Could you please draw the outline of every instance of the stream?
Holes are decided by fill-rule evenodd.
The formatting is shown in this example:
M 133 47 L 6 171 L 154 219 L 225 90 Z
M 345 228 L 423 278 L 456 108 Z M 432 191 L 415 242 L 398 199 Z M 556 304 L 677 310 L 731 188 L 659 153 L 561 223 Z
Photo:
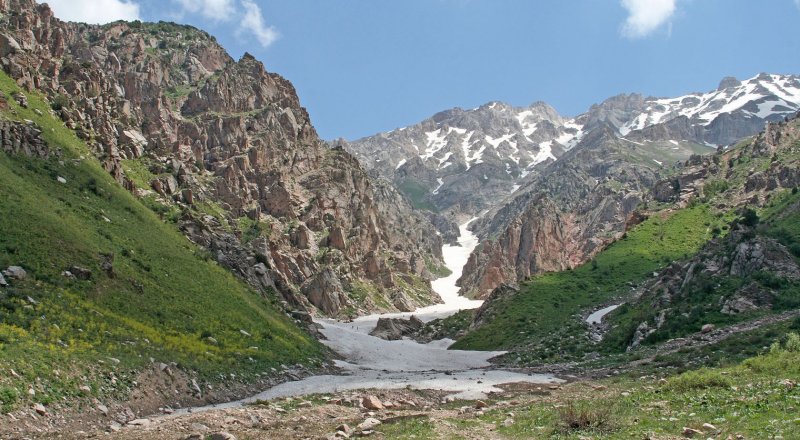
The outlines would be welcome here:
M 283 383 L 243 400 L 211 406 L 215 408 L 229 408 L 260 400 L 370 388 L 381 389 L 399 389 L 404 388 L 444 390 L 457 399 L 484 399 L 488 392 L 501 392 L 497 385 L 517 382 L 540 383 L 557 383 L 562 381 L 550 375 L 526 374 L 491 368 L 490 359 L 505 352 L 447 350 L 454 340 L 444 339 L 424 344 L 411 340 L 388 341 L 368 335 L 380 317 L 409 317 L 413 315 L 424 321 L 446 317 L 461 310 L 480 307 L 482 301 L 472 300 L 458 295 L 459 288 L 455 285 L 472 251 L 478 244 L 478 238 L 466 228 L 474 219 L 460 226 L 459 246 L 444 245 L 442 249 L 445 263 L 453 274 L 432 282 L 433 290 L 441 296 L 443 303 L 422 308 L 412 312 L 376 314 L 360 317 L 350 322 L 327 319 L 316 319 L 322 334 L 328 339 L 321 341 L 347 360 L 335 360 L 337 366 L 342 370 L 341 374 L 311 376 L 301 380 Z M 205 409 L 196 407 L 194 411 Z

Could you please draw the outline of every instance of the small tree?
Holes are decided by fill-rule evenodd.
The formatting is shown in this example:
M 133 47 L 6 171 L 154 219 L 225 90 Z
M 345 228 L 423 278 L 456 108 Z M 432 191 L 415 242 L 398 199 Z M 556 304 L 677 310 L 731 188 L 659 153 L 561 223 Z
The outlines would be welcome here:
M 750 208 L 746 208 L 742 216 L 741 224 L 751 227 L 755 227 L 759 223 L 759 219 L 758 215 L 755 210 Z

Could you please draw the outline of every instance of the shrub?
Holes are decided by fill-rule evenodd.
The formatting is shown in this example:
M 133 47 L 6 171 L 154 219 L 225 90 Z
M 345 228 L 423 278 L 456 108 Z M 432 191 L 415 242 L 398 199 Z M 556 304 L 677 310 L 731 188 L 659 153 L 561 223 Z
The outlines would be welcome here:
M 770 272 L 764 271 L 758 271 L 753 274 L 753 278 L 757 281 L 763 286 L 772 289 L 782 289 L 788 285 L 788 281 Z
M 578 404 L 574 402 L 570 401 L 563 407 L 558 409 L 558 419 L 556 429 L 559 433 L 566 434 L 577 432 L 594 432 L 601 433 L 610 432 L 615 429 L 617 424 L 614 419 L 614 414 L 615 406 L 612 404 L 599 405 L 595 402 L 582 402 Z
M 800 353 L 800 336 L 796 333 L 791 333 L 787 335 L 787 339 L 785 343 L 783 348 L 786 352 L 793 353 Z
M 69 99 L 67 96 L 59 94 L 52 101 L 50 105 L 54 111 L 58 111 L 68 106 L 69 104 Z
M 751 227 L 755 227 L 759 223 L 759 219 L 758 215 L 755 210 L 751 209 L 752 208 L 748 208 L 744 210 L 740 223 L 747 226 Z
M 765 355 L 748 359 L 744 361 L 743 366 L 750 370 L 758 373 L 779 374 L 783 375 L 788 374 L 800 374 L 800 336 L 796 333 L 789 333 L 783 343 L 777 341 L 771 345 L 769 353 Z
M 679 392 L 683 392 L 700 389 L 717 388 L 727 388 L 733 385 L 731 381 L 728 377 L 723 375 L 718 371 L 703 368 L 699 370 L 687 372 L 669 379 L 667 383 L 664 385 L 665 389 Z
M 794 256 L 799 257 L 800 257 L 800 243 L 795 243 L 790 245 L 789 245 L 788 249 Z
M 11 387 L 0 387 L 0 410 L 4 413 L 10 411 L 13 407 L 19 397 L 19 395 L 16 389 Z

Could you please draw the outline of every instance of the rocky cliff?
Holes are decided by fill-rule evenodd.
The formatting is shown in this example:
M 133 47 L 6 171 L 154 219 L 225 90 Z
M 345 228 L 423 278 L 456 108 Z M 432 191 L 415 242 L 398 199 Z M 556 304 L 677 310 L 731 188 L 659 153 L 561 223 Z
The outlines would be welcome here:
M 660 166 L 644 162 L 637 164 L 629 159 L 637 153 L 639 146 L 619 140 L 610 129 L 594 131 L 576 147 L 568 152 L 518 192 L 510 202 L 477 221 L 474 227 L 482 238 L 482 242 L 471 255 L 459 283 L 465 294 L 483 299 L 495 288 L 503 284 L 514 284 L 536 273 L 565 270 L 582 264 L 625 232 L 627 226 L 637 223 L 635 212 L 649 186 L 656 182 Z
M 176 221 L 189 238 L 207 247 L 219 262 L 261 289 L 275 288 L 292 307 L 315 309 L 327 315 L 352 314 L 372 310 L 405 310 L 435 301 L 429 285 L 430 265 L 440 265 L 441 241 L 426 218 L 413 212 L 406 202 L 377 189 L 355 159 L 341 149 L 327 147 L 318 137 L 290 82 L 265 70 L 263 64 L 247 54 L 235 62 L 210 35 L 194 28 L 162 22 L 155 24 L 117 22 L 102 26 L 60 22 L 46 5 L 38 5 L 32 0 L 0 0 L 0 53 L 2 68 L 24 88 L 42 93 L 49 100 L 53 112 L 90 145 L 109 173 L 169 220 Z
M 794 160 L 775 160 L 764 170 L 753 168 L 747 176 L 741 176 L 741 168 L 731 164 L 750 161 L 752 157 L 769 157 L 783 151 L 794 135 L 794 125 L 781 122 L 769 124 L 759 137 L 746 147 L 704 156 L 694 155 L 683 161 L 675 162 L 678 157 L 655 159 L 653 153 L 674 151 L 656 141 L 630 142 L 628 138 L 619 138 L 610 125 L 592 130 L 579 144 L 542 172 L 518 192 L 511 202 L 485 216 L 474 225 L 485 240 L 472 254 L 459 284 L 471 295 L 484 296 L 503 283 L 511 284 L 537 273 L 562 270 L 583 264 L 641 219 L 648 203 L 674 203 L 680 207 L 713 194 L 737 179 L 744 181 L 740 192 L 728 192 L 725 201 L 730 209 L 754 202 L 763 203 L 771 190 L 797 186 L 797 167 Z

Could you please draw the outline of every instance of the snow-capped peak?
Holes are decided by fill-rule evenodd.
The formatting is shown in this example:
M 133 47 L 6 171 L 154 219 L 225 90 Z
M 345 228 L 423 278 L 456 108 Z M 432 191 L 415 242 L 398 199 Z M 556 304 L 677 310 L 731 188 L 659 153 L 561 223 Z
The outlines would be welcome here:
M 641 112 L 618 128 L 623 137 L 632 131 L 667 122 L 678 117 L 685 116 L 694 124 L 706 127 L 722 114 L 731 114 L 735 112 L 741 112 L 745 115 L 762 119 L 777 118 L 797 112 L 800 107 L 800 76 L 762 74 L 741 82 L 730 77 L 726 78 L 717 89 L 706 93 L 694 93 L 672 98 L 646 99 Z

